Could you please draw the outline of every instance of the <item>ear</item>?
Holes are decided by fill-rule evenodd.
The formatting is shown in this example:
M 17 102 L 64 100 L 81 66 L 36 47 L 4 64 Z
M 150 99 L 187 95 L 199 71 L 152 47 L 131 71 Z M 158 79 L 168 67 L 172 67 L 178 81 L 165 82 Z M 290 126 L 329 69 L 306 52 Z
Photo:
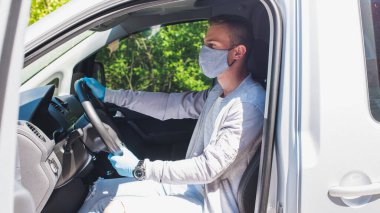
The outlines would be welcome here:
M 247 48 L 243 45 L 239 45 L 235 47 L 234 52 L 233 59 L 238 60 L 242 59 L 245 55 L 247 51 Z

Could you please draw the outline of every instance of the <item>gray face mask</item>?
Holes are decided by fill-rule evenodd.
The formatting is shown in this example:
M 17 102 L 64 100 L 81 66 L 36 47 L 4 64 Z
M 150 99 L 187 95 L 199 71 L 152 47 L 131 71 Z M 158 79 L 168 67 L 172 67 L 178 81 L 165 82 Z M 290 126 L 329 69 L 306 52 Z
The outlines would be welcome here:
M 203 45 L 200 52 L 199 57 L 199 64 L 202 70 L 202 71 L 206 76 L 210 78 L 214 78 L 228 69 L 228 67 L 232 65 L 235 61 L 235 60 L 230 64 L 228 64 L 227 59 L 228 54 L 231 49 L 225 50 L 221 50 L 213 49 L 204 45 Z

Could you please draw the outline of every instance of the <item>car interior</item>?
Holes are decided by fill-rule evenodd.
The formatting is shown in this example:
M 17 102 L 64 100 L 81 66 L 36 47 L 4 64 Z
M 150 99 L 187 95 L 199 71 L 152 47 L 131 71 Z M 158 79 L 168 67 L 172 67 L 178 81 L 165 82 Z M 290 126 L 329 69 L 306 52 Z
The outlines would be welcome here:
M 83 77 L 93 77 L 105 83 L 104 65 L 95 58 L 99 50 L 78 58 L 78 63 L 73 64 L 70 89 L 70 94 L 58 96 L 55 90 L 57 82 L 24 91 L 20 94 L 20 103 L 18 133 L 18 152 L 21 175 L 21 182 L 32 195 L 37 212 L 77 212 L 83 203 L 93 183 L 100 178 L 120 178 L 107 159 L 108 151 L 113 147 L 106 140 L 113 140 L 113 144 L 122 143 L 140 159 L 149 158 L 149 159 L 174 160 L 183 159 L 197 120 L 193 119 L 168 120 L 162 121 L 119 106 L 98 101 L 84 85 L 76 85 L 77 80 Z M 231 14 L 243 16 L 251 21 L 254 33 L 252 38 L 253 50 L 249 57 L 248 63 L 253 78 L 265 88 L 267 79 L 270 37 L 270 20 L 265 7 L 260 1 L 250 0 L 222 1 L 208 0 L 194 0 L 190 1 L 165 1 L 165 3 L 138 7 L 132 12 L 118 14 L 109 19 L 103 20 L 95 27 L 89 30 L 98 33 L 112 29 L 123 29 L 123 33 L 118 34 L 116 38 L 107 40 L 107 45 L 116 39 L 124 39 L 131 35 L 145 30 L 157 25 L 168 25 L 206 19 L 221 14 Z M 252 159 L 240 183 L 238 195 L 238 203 L 240 212 L 254 212 L 260 156 L 260 149 Z M 92 109 L 88 109 L 84 106 L 84 102 L 92 103 Z M 95 113 L 100 120 L 93 119 Z

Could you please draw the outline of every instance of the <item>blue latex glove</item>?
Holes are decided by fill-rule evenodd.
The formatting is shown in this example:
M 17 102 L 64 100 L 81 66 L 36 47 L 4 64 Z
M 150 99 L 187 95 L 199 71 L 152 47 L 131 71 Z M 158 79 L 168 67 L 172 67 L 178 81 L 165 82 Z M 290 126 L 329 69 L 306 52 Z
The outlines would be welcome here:
M 120 150 L 122 150 L 122 155 L 120 156 L 111 154 L 111 152 L 108 156 L 108 160 L 109 159 L 112 165 L 116 170 L 119 175 L 129 177 L 133 177 L 133 171 L 137 165 L 139 161 L 135 155 L 126 148 L 124 147 Z
M 92 78 L 85 77 L 80 80 L 84 81 L 91 90 L 94 96 L 99 99 L 99 100 L 104 101 L 105 93 L 106 88 L 102 85 L 96 80 L 93 78 Z

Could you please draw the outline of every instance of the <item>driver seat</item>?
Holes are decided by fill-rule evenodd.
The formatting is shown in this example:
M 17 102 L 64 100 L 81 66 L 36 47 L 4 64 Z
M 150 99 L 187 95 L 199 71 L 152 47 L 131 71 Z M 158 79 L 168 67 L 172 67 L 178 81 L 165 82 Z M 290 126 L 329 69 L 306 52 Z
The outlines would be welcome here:
M 255 209 L 256 194 L 257 188 L 259 171 L 260 161 L 260 157 L 261 145 L 260 145 L 255 153 L 243 175 L 239 184 L 238 191 L 237 199 L 239 211 L 241 213 L 253 213 Z

